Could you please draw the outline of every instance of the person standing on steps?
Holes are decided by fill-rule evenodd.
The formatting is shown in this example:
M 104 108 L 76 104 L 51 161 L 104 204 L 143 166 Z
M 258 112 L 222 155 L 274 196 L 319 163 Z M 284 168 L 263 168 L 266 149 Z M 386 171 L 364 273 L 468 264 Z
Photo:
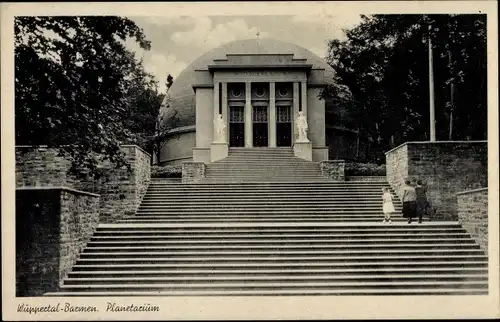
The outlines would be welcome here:
M 410 185 L 412 183 L 408 180 L 405 181 L 405 186 L 403 190 L 403 198 L 402 196 L 403 202 L 403 217 L 407 218 L 408 219 L 408 223 L 411 224 L 412 220 L 413 217 L 416 216 L 416 193 L 415 188 Z
M 383 208 L 384 218 L 383 223 L 392 223 L 391 217 L 391 213 L 395 212 L 395 209 L 393 203 L 393 199 L 391 193 L 390 193 L 388 188 L 384 187 L 385 188 L 382 188 L 383 193 L 382 197 L 383 203 Z
M 415 188 L 416 194 L 416 198 L 417 212 L 419 220 L 419 223 L 422 223 L 422 218 L 424 214 L 427 210 L 428 205 L 428 201 L 426 195 L 426 187 L 423 186 L 421 180 L 417 180 L 417 185 Z

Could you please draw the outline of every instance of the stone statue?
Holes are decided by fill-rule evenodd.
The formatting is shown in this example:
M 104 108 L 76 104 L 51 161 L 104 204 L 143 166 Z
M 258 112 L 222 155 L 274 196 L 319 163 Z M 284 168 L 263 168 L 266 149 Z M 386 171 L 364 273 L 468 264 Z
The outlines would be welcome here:
M 226 141 L 226 137 L 225 133 L 226 125 L 223 119 L 221 114 L 219 114 L 217 118 L 214 120 L 215 138 L 214 142 L 219 143 L 225 143 Z
M 296 124 L 298 131 L 299 136 L 297 142 L 310 142 L 308 141 L 307 136 L 308 126 L 306 117 L 303 115 L 303 111 L 299 111 L 299 115 L 296 120 Z

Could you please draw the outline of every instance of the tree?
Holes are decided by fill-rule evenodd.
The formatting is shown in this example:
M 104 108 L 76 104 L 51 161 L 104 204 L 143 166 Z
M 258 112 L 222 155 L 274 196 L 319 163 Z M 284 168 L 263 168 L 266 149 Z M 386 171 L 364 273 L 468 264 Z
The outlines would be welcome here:
M 328 45 L 328 62 L 336 71 L 341 83 L 349 89 L 353 98 L 348 109 L 350 116 L 358 123 L 360 130 L 369 142 L 370 153 L 369 159 L 373 160 L 383 157 L 383 153 L 395 144 L 400 144 L 408 140 L 429 140 L 429 98 L 427 37 L 431 37 L 434 49 L 435 101 L 438 139 L 485 139 L 487 126 L 486 117 L 486 15 L 375 15 L 363 16 L 360 24 L 349 30 L 345 30 L 346 40 L 331 40 Z M 450 128 L 461 129 L 450 136 Z M 433 26 L 429 33 L 429 25 Z M 452 86 L 454 91 L 452 96 L 451 91 Z
M 142 64 L 136 61 L 134 55 L 125 48 L 124 41 L 130 38 L 135 40 L 143 49 L 150 50 L 150 45 L 142 31 L 133 21 L 125 18 L 110 16 L 101 17 L 93 16 L 83 17 L 15 17 L 15 98 L 16 144 L 33 145 L 45 145 L 58 148 L 61 152 L 72 160 L 72 171 L 84 169 L 94 173 L 100 161 L 109 160 L 117 166 L 124 166 L 124 159 L 119 149 L 120 144 L 128 142 L 132 134 L 124 125 L 124 119 L 130 106 L 130 101 L 127 97 L 127 91 L 143 70 Z
M 167 91 L 160 105 L 159 109 L 154 126 L 154 132 L 149 141 L 154 155 L 155 155 L 157 162 L 160 160 L 160 154 L 162 149 L 166 142 L 165 138 L 169 131 L 177 126 L 179 121 L 176 110 L 171 111 L 170 107 L 171 99 L 169 94 L 169 90 L 173 84 L 174 80 L 170 73 L 167 77 L 166 85 Z
M 159 159 L 159 154 L 165 143 L 165 136 L 176 124 L 177 117 L 175 113 L 170 115 L 160 114 L 168 109 L 170 102 L 170 98 L 168 95 L 168 91 L 173 83 L 173 77 L 169 74 L 167 78 L 166 86 L 167 90 L 166 94 L 159 93 L 157 84 L 151 76 L 142 71 L 134 76 L 134 84 L 130 89 L 127 96 L 130 100 L 131 107 L 128 113 L 125 123 L 126 128 L 133 134 L 132 142 L 138 145 Z

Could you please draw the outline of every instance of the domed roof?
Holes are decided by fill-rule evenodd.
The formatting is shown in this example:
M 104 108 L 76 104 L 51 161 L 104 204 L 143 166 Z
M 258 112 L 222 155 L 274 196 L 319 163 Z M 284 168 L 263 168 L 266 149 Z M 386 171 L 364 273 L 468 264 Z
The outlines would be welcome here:
M 307 59 L 307 64 L 312 64 L 314 69 L 324 69 L 325 83 L 333 83 L 334 70 L 320 57 L 308 50 L 295 44 L 272 39 L 246 39 L 227 43 L 219 47 L 213 49 L 200 56 L 183 70 L 178 76 L 174 78 L 174 82 L 169 91 L 168 99 L 170 100 L 167 110 L 167 104 L 162 104 L 160 115 L 164 115 L 164 123 L 175 114 L 176 122 L 176 127 L 182 127 L 195 125 L 195 94 L 192 87 L 196 82 L 196 75 L 195 70 L 206 70 L 208 65 L 212 65 L 214 59 L 226 58 L 226 54 L 294 54 L 294 58 L 303 58 Z

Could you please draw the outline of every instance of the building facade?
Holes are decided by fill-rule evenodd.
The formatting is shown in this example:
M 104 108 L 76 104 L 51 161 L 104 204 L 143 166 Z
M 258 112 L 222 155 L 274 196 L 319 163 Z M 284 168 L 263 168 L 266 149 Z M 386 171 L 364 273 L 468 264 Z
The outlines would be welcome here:
M 271 39 L 250 39 L 231 42 L 206 53 L 193 62 L 175 79 L 160 113 L 164 125 L 168 125 L 170 129 L 161 150 L 159 164 L 176 164 L 185 161 L 211 162 L 223 158 L 231 148 L 276 147 L 293 147 L 298 155 L 308 160 L 315 161 L 328 160 L 329 154 L 325 124 L 325 110 L 330 102 L 322 98 L 321 93 L 324 87 L 333 83 L 334 73 L 331 67 L 322 59 L 306 49 L 296 45 Z M 300 112 L 307 119 L 308 129 L 307 138 L 309 142 L 298 142 L 299 133 L 295 122 Z M 222 123 L 224 139 L 217 138 L 217 128 Z

